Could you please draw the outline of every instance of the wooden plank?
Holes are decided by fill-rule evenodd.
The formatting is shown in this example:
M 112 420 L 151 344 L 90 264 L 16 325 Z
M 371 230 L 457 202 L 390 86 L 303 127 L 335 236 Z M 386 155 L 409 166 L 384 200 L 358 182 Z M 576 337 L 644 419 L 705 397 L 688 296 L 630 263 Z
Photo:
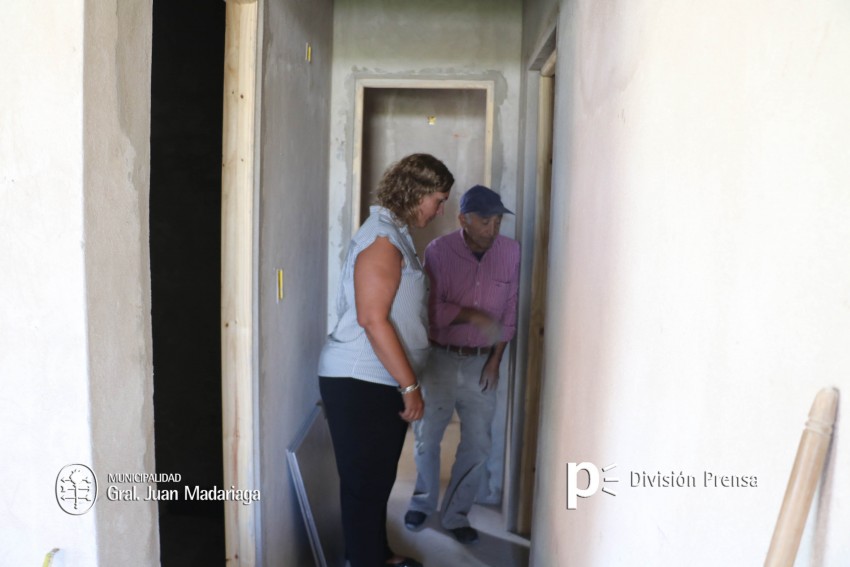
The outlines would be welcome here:
M 495 83 L 491 80 L 459 79 L 423 79 L 401 78 L 361 78 L 357 80 L 358 86 L 366 88 L 385 88 L 400 89 L 404 88 L 417 89 L 444 89 L 467 90 L 492 90 Z
M 494 130 L 494 109 L 495 105 L 494 100 L 494 87 L 493 83 L 488 81 L 486 91 L 485 138 L 484 161 L 484 185 L 488 187 L 492 187 L 492 170 L 493 152 Z
M 352 163 L 351 222 L 351 237 L 355 234 L 360 227 L 361 223 L 362 179 L 363 146 L 365 90 L 365 85 L 358 81 L 355 90 L 355 118 Z
M 520 466 L 519 495 L 517 522 L 517 532 L 527 536 L 531 531 L 539 423 L 539 402 L 543 372 L 543 354 L 545 326 L 545 312 L 547 289 L 552 162 L 554 83 L 552 76 L 541 76 L 539 90 L 537 156 L 537 186 L 535 216 L 535 230 L 531 293 L 531 308 L 529 328 L 527 367 L 525 377 L 525 398 L 523 440 Z
M 228 0 L 226 7 L 222 166 L 222 284 L 221 313 L 224 475 L 224 486 L 247 490 L 256 489 L 254 472 L 253 303 L 253 260 L 254 146 L 255 134 L 254 127 L 258 14 L 257 1 Z M 256 561 L 254 506 L 244 506 L 238 501 L 225 501 L 225 544 L 227 565 L 242 567 L 255 567 Z
M 553 77 L 555 73 L 555 68 L 557 60 L 557 51 L 553 51 L 549 56 L 540 69 L 540 73 L 542 77 Z
M 775 529 L 765 563 L 765 567 L 793 567 L 816 488 L 820 480 L 830 443 L 837 411 L 838 399 L 838 391 L 834 388 L 824 388 L 816 396 L 811 408 L 806 426 L 801 438 Z

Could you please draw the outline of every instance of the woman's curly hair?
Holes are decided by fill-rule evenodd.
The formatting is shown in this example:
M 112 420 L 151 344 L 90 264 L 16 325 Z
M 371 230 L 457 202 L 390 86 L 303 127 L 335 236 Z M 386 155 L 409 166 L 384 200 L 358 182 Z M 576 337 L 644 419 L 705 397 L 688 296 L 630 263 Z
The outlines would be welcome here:
M 454 182 L 454 177 L 442 161 L 429 154 L 413 154 L 405 157 L 389 166 L 384 173 L 376 189 L 376 201 L 382 206 L 388 209 L 401 221 L 407 224 L 415 220 L 418 206 L 426 195 L 436 192 L 449 192 Z

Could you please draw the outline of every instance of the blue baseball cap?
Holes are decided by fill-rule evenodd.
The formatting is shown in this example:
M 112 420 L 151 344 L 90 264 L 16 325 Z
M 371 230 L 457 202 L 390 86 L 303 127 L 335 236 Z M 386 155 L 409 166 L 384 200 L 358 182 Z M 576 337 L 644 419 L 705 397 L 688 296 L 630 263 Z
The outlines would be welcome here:
M 460 211 L 462 214 L 471 213 L 475 213 L 481 216 L 486 217 L 505 214 L 514 214 L 513 212 L 504 207 L 499 194 L 484 186 L 480 185 L 475 185 L 464 193 L 460 200 Z

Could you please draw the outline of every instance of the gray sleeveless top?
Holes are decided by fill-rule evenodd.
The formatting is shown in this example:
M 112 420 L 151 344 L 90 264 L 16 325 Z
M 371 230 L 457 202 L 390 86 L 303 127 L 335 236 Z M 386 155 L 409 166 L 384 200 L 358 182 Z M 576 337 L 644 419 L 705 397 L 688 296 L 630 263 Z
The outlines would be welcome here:
M 384 367 L 376 355 L 363 328 L 357 322 L 354 292 L 354 266 L 358 255 L 379 237 L 385 237 L 402 253 L 403 263 L 400 285 L 391 307 L 389 318 L 394 327 L 413 369 L 417 373 L 424 367 L 429 347 L 427 332 L 427 277 L 422 268 L 407 226 L 398 223 L 388 209 L 378 206 L 371 206 L 369 217 L 352 239 L 343 266 L 336 304 L 338 321 L 322 350 L 319 362 L 318 375 L 326 377 L 351 377 L 371 382 L 395 386 L 399 385 Z

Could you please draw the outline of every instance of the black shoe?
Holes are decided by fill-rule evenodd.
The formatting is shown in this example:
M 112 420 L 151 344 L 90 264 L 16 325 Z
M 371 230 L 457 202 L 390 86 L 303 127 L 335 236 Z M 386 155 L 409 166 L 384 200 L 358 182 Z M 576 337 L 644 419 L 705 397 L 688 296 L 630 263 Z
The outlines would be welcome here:
M 384 564 L 390 567 L 424 567 L 423 564 L 412 558 L 404 557 L 400 562 L 392 563 L 386 563 Z
M 404 517 L 404 525 L 408 530 L 415 531 L 421 528 L 428 517 L 425 513 L 417 511 L 409 510 Z
M 473 528 L 468 526 L 466 527 L 455 528 L 449 530 L 460 543 L 467 545 L 477 543 L 479 540 L 478 532 Z

